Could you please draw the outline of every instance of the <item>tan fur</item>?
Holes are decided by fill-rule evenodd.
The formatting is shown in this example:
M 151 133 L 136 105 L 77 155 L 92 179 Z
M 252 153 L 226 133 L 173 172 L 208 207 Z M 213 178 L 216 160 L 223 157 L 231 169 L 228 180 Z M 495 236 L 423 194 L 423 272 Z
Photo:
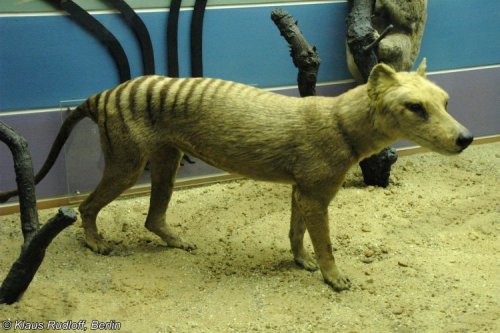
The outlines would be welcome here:
M 418 55 L 427 17 L 427 0 L 376 0 L 374 13 L 372 23 L 375 30 L 380 33 L 392 23 L 394 27 L 388 35 L 381 41 L 376 50 L 377 56 L 380 62 L 390 65 L 397 71 L 409 71 L 412 67 Z M 358 82 L 365 82 L 361 76 L 348 47 L 346 47 L 349 70 Z M 374 38 L 378 37 L 378 33 Z
M 400 138 L 409 139 L 443 153 L 455 154 L 463 150 L 467 144 L 457 145 L 457 138 L 471 135 L 445 111 L 447 94 L 423 76 L 424 68 L 419 68 L 419 73 L 396 73 L 386 65 L 376 65 L 367 85 L 361 85 L 337 97 L 313 97 L 301 98 L 287 97 L 237 83 L 213 79 L 172 79 L 156 76 L 148 76 L 136 79 L 92 97 L 74 112 L 84 112 L 98 123 L 105 160 L 105 168 L 102 180 L 94 191 L 80 206 L 82 221 L 88 246 L 98 252 L 105 253 L 111 250 L 98 234 L 96 220 L 99 211 L 126 189 L 134 184 L 149 159 L 151 164 L 152 180 L 151 202 L 145 226 L 164 240 L 169 246 L 190 249 L 195 247 L 181 239 L 165 224 L 165 213 L 171 196 L 176 172 L 183 152 L 199 158 L 221 169 L 255 179 L 292 184 L 292 203 L 290 237 L 292 251 L 296 262 L 308 270 L 316 269 L 316 261 L 304 250 L 303 239 L 306 228 L 310 235 L 319 266 L 326 282 L 336 290 L 348 289 L 351 282 L 338 271 L 333 255 L 328 222 L 328 205 L 340 187 L 347 171 L 354 164 Z M 408 103 L 419 103 L 427 110 L 425 118 L 408 109 Z

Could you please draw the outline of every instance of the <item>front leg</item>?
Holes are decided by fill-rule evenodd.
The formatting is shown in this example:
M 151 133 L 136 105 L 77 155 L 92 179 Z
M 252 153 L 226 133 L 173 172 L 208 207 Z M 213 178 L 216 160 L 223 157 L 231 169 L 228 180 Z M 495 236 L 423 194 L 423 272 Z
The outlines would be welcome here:
M 296 187 L 294 184 L 292 192 L 291 217 L 289 236 L 292 251 L 296 264 L 305 269 L 309 271 L 314 271 L 318 269 L 316 261 L 305 249 L 303 244 L 303 240 L 306 229 L 305 222 L 298 207 L 297 202 L 295 198 Z
M 346 290 L 350 288 L 351 284 L 350 280 L 341 274 L 336 265 L 334 257 L 329 233 L 328 216 L 328 206 L 330 199 L 318 191 L 308 191 L 298 188 L 294 192 L 295 199 L 300 212 L 303 217 L 312 242 L 319 266 L 325 281 L 328 284 L 336 291 Z

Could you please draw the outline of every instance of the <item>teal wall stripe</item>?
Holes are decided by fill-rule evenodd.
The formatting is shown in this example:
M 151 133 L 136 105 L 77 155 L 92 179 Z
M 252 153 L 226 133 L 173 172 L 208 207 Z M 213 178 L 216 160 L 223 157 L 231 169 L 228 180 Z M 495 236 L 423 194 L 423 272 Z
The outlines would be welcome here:
M 430 70 L 452 69 L 485 65 L 500 64 L 500 0 L 440 0 L 428 2 L 428 20 L 424 34 L 420 56 L 428 56 Z
M 61 100 L 81 99 L 118 83 L 115 66 L 105 48 L 67 16 L 60 15 L 50 16 L 10 17 L 0 17 L 0 31 L 3 46 L 0 50 L 0 107 L 2 111 L 58 106 Z M 205 13 L 204 47 L 205 75 L 265 86 L 294 85 L 296 73 L 289 56 L 288 46 L 270 19 L 270 7 L 210 9 Z M 331 3 L 329 4 L 290 6 L 289 10 L 295 15 L 309 41 L 318 46 L 323 58 L 320 74 L 320 82 L 349 78 L 345 64 L 344 31 L 345 3 Z M 118 14 L 96 14 L 95 17 L 111 30 L 122 43 L 131 64 L 132 76 L 142 75 L 139 48 L 133 34 L 123 22 Z M 155 53 L 157 73 L 166 73 L 166 34 L 165 29 L 168 13 L 162 12 L 139 13 L 150 31 Z M 189 51 L 189 32 L 192 11 L 181 11 L 179 22 L 179 44 L 181 76 L 190 76 Z

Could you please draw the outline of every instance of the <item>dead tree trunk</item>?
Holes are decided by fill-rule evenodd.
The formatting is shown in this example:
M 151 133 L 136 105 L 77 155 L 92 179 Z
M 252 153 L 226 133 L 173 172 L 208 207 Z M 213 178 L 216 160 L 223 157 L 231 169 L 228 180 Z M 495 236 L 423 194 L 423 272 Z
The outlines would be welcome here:
M 298 71 L 298 75 L 297 79 L 299 91 L 301 97 L 312 96 L 316 95 L 316 86 L 318 70 L 319 70 L 320 60 L 315 46 L 311 46 L 305 39 L 297 25 L 298 22 L 287 12 L 282 9 L 276 9 L 271 12 L 271 17 L 273 21 L 277 26 L 281 34 L 289 44 L 291 56 L 294 64 Z
M 352 54 L 359 71 L 365 82 L 367 82 L 369 74 L 378 61 L 375 51 L 378 43 L 392 27 L 390 26 L 377 38 L 376 30 L 372 26 L 371 19 L 375 3 L 375 0 L 349 0 L 349 13 L 347 17 L 347 32 L 346 36 L 347 40 L 347 44 Z M 385 148 L 381 152 L 366 159 L 360 162 L 365 184 L 384 187 L 388 186 L 389 182 L 391 167 L 397 160 L 397 154 L 394 148 Z
M 16 178 L 19 194 L 19 200 L 21 215 L 21 227 L 24 239 L 24 243 L 22 247 L 20 256 L 12 266 L 7 276 L 0 287 L 0 303 L 12 304 L 18 300 L 28 287 L 43 260 L 46 249 L 59 232 L 76 221 L 76 214 L 71 208 L 61 208 L 56 216 L 50 220 L 41 228 L 39 226 L 38 213 L 36 207 L 36 201 L 34 177 L 31 157 L 27 145 L 26 140 L 16 133 L 12 128 L 0 121 L 0 141 L 6 143 L 13 155 Z

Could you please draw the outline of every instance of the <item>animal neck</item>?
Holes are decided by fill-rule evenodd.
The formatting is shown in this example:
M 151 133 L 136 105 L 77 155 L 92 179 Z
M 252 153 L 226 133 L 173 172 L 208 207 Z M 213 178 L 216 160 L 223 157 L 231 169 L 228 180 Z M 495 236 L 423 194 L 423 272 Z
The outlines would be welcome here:
M 358 160 L 371 156 L 396 141 L 396 138 L 389 136 L 380 129 L 376 127 L 375 116 L 375 108 L 368 95 L 366 85 L 361 85 L 337 97 L 337 103 L 335 103 L 335 109 L 332 114 L 343 140 Z

